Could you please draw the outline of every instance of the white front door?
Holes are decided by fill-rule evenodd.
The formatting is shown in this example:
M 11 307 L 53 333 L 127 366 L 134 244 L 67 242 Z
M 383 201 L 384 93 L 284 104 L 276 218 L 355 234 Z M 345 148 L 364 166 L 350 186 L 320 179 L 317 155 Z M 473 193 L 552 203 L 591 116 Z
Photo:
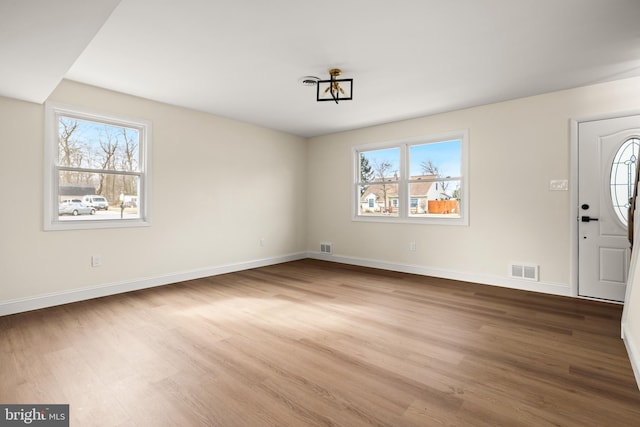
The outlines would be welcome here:
M 627 230 L 627 215 L 628 201 L 633 189 L 640 137 L 640 115 L 582 122 L 578 125 L 578 295 L 616 301 L 624 301 L 630 256 L 630 249 Z

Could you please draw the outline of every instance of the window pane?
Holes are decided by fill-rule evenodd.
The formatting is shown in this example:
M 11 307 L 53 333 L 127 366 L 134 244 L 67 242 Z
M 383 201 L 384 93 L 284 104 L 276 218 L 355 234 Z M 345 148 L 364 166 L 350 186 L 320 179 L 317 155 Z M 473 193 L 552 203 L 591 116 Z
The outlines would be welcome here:
M 399 204 L 398 197 L 399 184 L 391 180 L 387 180 L 365 186 L 359 186 L 361 196 L 358 206 L 358 214 L 365 216 L 389 216 L 398 217 L 398 208 Z
M 418 179 L 431 179 L 439 177 L 461 177 L 461 140 L 447 141 L 416 145 L 411 145 L 409 153 L 410 157 L 410 168 L 411 180 Z
M 139 133 L 138 129 L 88 121 L 70 117 L 60 116 L 58 123 L 58 165 L 64 167 L 118 171 L 139 171 Z
M 62 221 L 77 220 L 103 220 L 126 219 L 140 219 L 139 190 L 140 178 L 137 176 L 112 173 L 97 173 L 70 171 L 59 171 L 58 202 L 58 219 Z M 93 212 L 85 208 L 93 208 Z
M 409 183 L 409 217 L 449 217 L 460 218 L 460 212 L 461 181 L 453 181 L 444 180 L 440 181 L 422 181 Z
M 637 161 L 640 144 L 640 139 L 636 138 L 631 138 L 622 145 L 616 154 L 613 162 L 610 177 L 610 190 L 613 207 L 619 220 L 626 226 L 628 223 L 628 215 L 629 199 L 633 196 L 634 189 Z
M 399 207 L 398 192 L 399 188 L 398 181 L 400 158 L 400 147 L 359 152 L 360 173 L 358 179 L 361 184 L 358 188 L 360 196 L 358 214 L 366 216 L 398 216 Z
M 393 179 L 397 180 L 399 173 L 400 148 L 389 148 L 380 150 L 364 151 L 359 153 L 360 169 L 359 182 L 381 182 L 382 180 Z

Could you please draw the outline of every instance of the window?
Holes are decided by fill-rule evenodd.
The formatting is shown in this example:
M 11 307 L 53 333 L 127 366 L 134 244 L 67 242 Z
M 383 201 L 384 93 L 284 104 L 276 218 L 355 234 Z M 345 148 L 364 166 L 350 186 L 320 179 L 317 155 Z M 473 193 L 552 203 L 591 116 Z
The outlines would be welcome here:
M 45 199 L 44 229 L 50 230 L 122 227 L 149 225 L 149 154 L 151 127 L 149 122 L 97 113 L 47 102 L 45 109 Z
M 454 224 L 468 224 L 468 190 L 467 165 L 468 139 L 466 130 L 434 137 L 423 137 L 391 143 L 370 145 L 358 147 L 354 150 L 354 219 L 364 221 L 412 222 Z M 374 198 L 377 202 L 372 205 Z
M 617 152 L 612 163 L 610 178 L 610 192 L 613 207 L 617 217 L 625 227 L 628 225 L 628 209 L 634 192 L 636 171 L 640 144 L 640 139 L 636 137 L 628 139 L 624 142 Z

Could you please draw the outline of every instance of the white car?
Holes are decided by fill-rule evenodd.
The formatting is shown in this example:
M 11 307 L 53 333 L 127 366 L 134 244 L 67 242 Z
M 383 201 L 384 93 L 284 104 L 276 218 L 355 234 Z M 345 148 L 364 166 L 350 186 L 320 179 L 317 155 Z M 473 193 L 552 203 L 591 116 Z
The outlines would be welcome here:
M 77 199 L 70 200 L 65 200 L 60 203 L 58 211 L 60 215 L 71 215 L 76 216 L 85 214 L 94 215 L 96 211 L 93 207 L 85 205 L 81 200 Z
M 102 196 L 96 195 L 87 195 L 83 197 L 82 202 L 86 205 L 94 208 L 98 210 L 102 209 L 107 210 L 109 209 L 109 204 L 106 198 Z

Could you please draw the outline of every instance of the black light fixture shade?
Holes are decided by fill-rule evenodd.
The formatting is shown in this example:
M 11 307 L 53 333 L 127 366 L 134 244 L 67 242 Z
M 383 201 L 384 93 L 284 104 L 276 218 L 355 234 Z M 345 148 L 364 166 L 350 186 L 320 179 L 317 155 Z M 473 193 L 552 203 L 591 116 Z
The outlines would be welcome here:
M 353 99 L 353 79 L 331 79 L 329 80 L 319 80 L 317 83 L 317 101 L 333 101 L 337 103 L 340 101 Z

